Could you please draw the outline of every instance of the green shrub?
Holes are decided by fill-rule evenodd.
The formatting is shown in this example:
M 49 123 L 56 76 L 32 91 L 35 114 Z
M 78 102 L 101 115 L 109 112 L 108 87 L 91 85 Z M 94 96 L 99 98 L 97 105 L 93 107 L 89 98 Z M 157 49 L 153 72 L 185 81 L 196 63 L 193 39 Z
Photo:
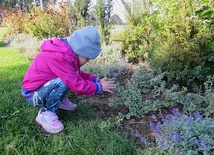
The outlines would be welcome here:
M 67 8 L 66 7 L 62 7 L 60 10 L 60 11 L 53 10 L 52 8 L 47 8 L 44 10 L 39 9 L 41 8 L 32 8 L 29 13 L 26 13 L 25 18 L 23 25 L 23 32 L 31 34 L 34 36 L 41 38 L 56 37 L 65 37 L 69 35 L 71 30 L 70 29 L 70 21 L 69 16 L 67 12 Z
M 113 123 L 119 124 L 124 118 L 129 119 L 133 116 L 141 117 L 148 114 L 152 111 L 154 112 L 161 108 L 167 108 L 172 106 L 179 105 L 182 107 L 182 112 L 187 115 L 192 115 L 199 110 L 204 117 L 214 117 L 214 101 L 213 103 L 214 95 L 213 89 L 214 83 L 214 77 L 209 77 L 204 84 L 204 86 L 205 90 L 195 93 L 190 91 L 185 87 L 181 88 L 177 85 L 172 86 L 168 85 L 164 79 L 164 74 L 159 70 L 150 70 L 145 66 L 143 67 L 139 67 L 133 74 L 130 79 L 124 87 L 118 83 L 115 92 L 117 94 L 117 98 L 115 98 L 108 104 L 111 106 L 117 107 L 120 105 L 125 105 L 129 109 L 128 113 L 123 114 L 119 112 L 115 118 L 110 118 L 107 122 L 102 125 L 105 126 L 109 126 L 115 124 Z
M 128 12 L 127 21 L 128 19 L 128 24 L 122 32 L 112 38 L 112 40 L 118 41 L 121 43 L 122 53 L 128 58 L 129 62 L 136 63 L 143 61 L 147 58 L 148 58 L 150 54 L 156 47 L 157 46 L 156 41 L 157 36 L 156 31 L 156 29 L 160 29 L 161 28 L 161 24 L 158 19 L 157 17 L 157 13 L 156 11 L 152 12 L 148 11 L 150 6 L 145 5 L 141 5 L 143 1 L 137 1 L 136 3 L 133 7 L 133 13 L 132 11 Z
M 7 33 L 10 34 L 16 34 L 21 33 L 23 29 L 24 13 L 20 10 L 18 10 L 14 9 L 13 12 L 9 12 L 4 15 L 4 20 L 2 24 L 3 26 L 7 27 Z
M 189 92 L 189 91 L 186 87 L 180 88 L 178 87 L 180 86 L 175 85 L 168 89 L 165 89 L 163 95 L 165 102 L 178 103 L 182 105 L 182 112 L 187 115 L 193 115 L 195 112 L 200 111 L 203 116 L 206 117 L 213 117 L 214 115 L 214 101 L 213 103 L 214 95 L 213 87 L 214 85 L 214 78 L 213 76 L 211 77 L 212 76 L 208 77 L 203 86 L 201 86 L 202 89 L 202 87 L 206 90 L 202 90 L 195 93 L 193 92 Z
M 30 9 L 30 11 L 25 13 L 19 10 L 18 11 L 14 10 L 14 12 L 10 13 L 7 14 L 3 24 L 7 27 L 8 27 L 8 33 L 10 34 L 14 34 L 23 33 L 30 34 L 34 36 L 39 38 L 60 37 L 65 37 L 70 35 L 71 31 L 72 31 L 70 26 L 71 24 L 71 20 L 68 13 L 68 9 L 67 6 L 64 6 L 59 9 L 61 10 L 55 10 L 51 8 L 46 8 L 45 10 L 41 10 L 39 7 Z
M 183 19 L 179 18 L 180 14 L 176 13 L 176 15 L 172 14 L 169 18 L 170 23 L 167 24 L 174 26 L 166 26 L 166 31 L 162 32 L 162 36 L 164 36 L 160 41 L 160 48 L 155 51 L 150 59 L 153 67 L 157 68 L 161 67 L 162 71 L 165 71 L 169 81 L 179 81 L 182 85 L 191 86 L 195 86 L 203 83 L 207 75 L 213 75 L 214 47 L 214 37 L 213 33 L 211 33 L 214 29 L 210 24 L 196 17 L 195 18 L 187 17 Z M 178 18 L 176 19 L 173 21 L 174 18 Z M 182 10 L 179 11 L 182 12 Z
M 119 39 L 115 38 L 112 40 L 118 40 L 122 42 L 121 46 L 122 50 L 122 53 L 128 58 L 129 62 L 133 62 L 136 63 L 140 61 L 138 60 L 143 60 L 146 53 L 147 53 L 148 46 L 149 40 L 148 42 L 148 37 L 144 35 L 145 29 L 141 27 L 137 27 L 138 26 L 134 27 L 126 27 L 124 31 L 120 34 L 120 38 Z
M 129 14 L 128 25 L 123 32 L 113 39 L 121 42 L 122 52 L 128 57 L 129 61 L 135 63 L 146 59 L 154 68 L 161 68 L 162 71 L 165 72 L 169 82 L 173 82 L 176 81 L 183 85 L 194 87 L 198 89 L 197 86 L 203 83 L 208 75 L 214 75 L 213 65 L 214 57 L 214 34 L 213 17 L 214 11 L 212 7 L 214 2 L 210 0 L 204 2 L 203 0 L 197 1 L 174 0 L 170 1 L 160 1 L 152 0 L 150 5 L 139 7 Z

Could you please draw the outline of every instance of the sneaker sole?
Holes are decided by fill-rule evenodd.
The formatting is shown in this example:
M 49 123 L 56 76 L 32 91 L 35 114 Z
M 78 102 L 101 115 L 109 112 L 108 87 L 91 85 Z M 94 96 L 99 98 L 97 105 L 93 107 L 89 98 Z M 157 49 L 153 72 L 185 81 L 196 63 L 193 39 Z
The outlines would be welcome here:
M 47 127 L 49 126 L 46 126 L 41 123 L 40 122 L 39 118 L 37 116 L 36 118 L 36 122 L 40 125 L 41 125 L 43 129 L 47 132 L 52 134 L 53 132 L 53 134 L 56 133 L 61 132 L 64 128 L 64 126 L 61 127 L 61 128 L 54 130 Z

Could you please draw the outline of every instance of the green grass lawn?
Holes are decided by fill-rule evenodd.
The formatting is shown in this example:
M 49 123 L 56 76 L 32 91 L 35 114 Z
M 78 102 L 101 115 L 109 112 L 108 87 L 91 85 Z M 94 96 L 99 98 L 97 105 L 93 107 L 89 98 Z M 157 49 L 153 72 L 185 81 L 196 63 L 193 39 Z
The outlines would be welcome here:
M 5 32 L 5 29 L 0 29 L 0 154 L 3 155 L 42 155 L 61 155 L 59 154 L 68 155 L 137 155 L 140 151 L 136 144 L 125 135 L 123 135 L 116 130 L 103 132 L 99 127 L 101 120 L 94 118 L 94 109 L 85 103 L 78 103 L 78 109 L 74 112 L 68 112 L 60 110 L 57 113 L 65 128 L 63 132 L 56 134 L 48 134 L 35 122 L 35 118 L 39 109 L 38 108 L 34 108 L 27 103 L 21 95 L 21 83 L 24 75 L 31 61 L 25 55 L 20 52 L 8 47 L 1 41 Z

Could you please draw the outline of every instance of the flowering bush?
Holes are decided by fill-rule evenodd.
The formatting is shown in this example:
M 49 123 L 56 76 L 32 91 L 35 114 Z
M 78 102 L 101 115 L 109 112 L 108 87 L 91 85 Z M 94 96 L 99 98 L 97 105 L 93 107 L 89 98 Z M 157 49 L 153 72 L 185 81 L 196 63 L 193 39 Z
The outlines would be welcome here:
M 205 155 L 209 155 L 214 154 L 214 123 L 213 119 L 209 118 L 202 118 L 202 117 L 199 112 L 196 112 L 195 116 L 194 117 L 181 114 L 178 110 L 177 108 L 173 109 L 173 114 L 168 115 L 165 117 L 161 114 L 162 119 L 163 123 L 162 124 L 159 122 L 155 125 L 154 123 L 150 123 L 150 127 L 153 129 L 155 138 L 158 145 L 162 150 L 163 155 L 164 154 L 187 155 L 198 155 L 202 154 Z

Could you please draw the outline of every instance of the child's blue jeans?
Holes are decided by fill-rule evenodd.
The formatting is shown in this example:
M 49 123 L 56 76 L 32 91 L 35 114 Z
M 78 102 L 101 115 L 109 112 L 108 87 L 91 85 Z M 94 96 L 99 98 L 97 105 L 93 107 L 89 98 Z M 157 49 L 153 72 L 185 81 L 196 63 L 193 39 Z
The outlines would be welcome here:
M 51 80 L 46 83 L 35 91 L 34 91 L 32 96 L 30 98 L 26 98 L 27 102 L 34 106 L 38 107 L 39 106 L 44 106 L 44 108 L 42 108 L 42 111 L 50 111 L 55 112 L 59 107 L 62 100 L 65 96 L 69 88 L 68 88 L 60 78 L 56 78 L 56 79 Z

